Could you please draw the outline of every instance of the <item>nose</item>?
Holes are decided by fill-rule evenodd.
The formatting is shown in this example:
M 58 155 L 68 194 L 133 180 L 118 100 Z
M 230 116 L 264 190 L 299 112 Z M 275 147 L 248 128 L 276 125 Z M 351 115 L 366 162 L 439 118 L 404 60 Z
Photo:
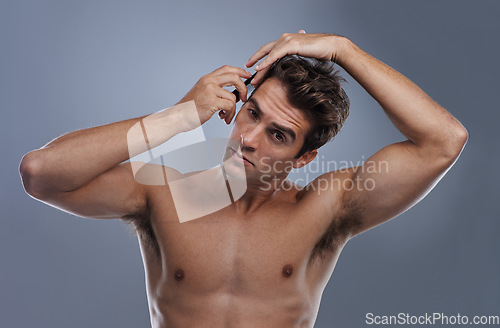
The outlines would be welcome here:
M 254 151 L 258 148 L 259 142 L 259 133 L 257 128 L 253 129 L 250 129 L 244 132 L 240 135 L 240 139 L 241 149 L 244 150 L 250 151 Z

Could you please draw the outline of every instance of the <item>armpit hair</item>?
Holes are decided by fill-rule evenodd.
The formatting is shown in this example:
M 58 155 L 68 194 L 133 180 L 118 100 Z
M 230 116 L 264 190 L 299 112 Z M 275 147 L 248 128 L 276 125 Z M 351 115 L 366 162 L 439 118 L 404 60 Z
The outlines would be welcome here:
M 158 243 L 152 226 L 150 220 L 150 211 L 148 210 L 145 214 L 139 215 L 125 215 L 120 219 L 129 226 L 131 235 L 137 235 L 141 243 L 146 249 L 149 252 L 155 256 L 159 261 L 160 257 L 160 251 Z
M 351 234 L 352 231 L 361 224 L 359 216 L 360 210 L 360 204 L 356 201 L 352 200 L 345 203 L 338 216 L 332 220 L 326 231 L 315 245 L 311 255 L 311 261 L 318 257 L 323 258 L 330 253 L 336 250 L 344 244 Z

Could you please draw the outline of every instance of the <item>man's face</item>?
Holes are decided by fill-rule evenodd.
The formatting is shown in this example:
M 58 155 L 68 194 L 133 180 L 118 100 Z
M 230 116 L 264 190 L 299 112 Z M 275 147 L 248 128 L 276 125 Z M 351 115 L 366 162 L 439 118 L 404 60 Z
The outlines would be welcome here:
M 314 158 L 315 152 L 305 154 L 299 158 L 295 158 L 303 145 L 305 137 L 311 125 L 301 110 L 294 107 L 288 102 L 284 86 L 276 78 L 270 78 L 263 83 L 243 106 L 235 118 L 225 159 L 224 167 L 231 175 L 231 170 L 236 171 L 235 167 L 245 167 L 245 173 L 248 182 L 260 180 L 261 183 L 270 178 L 284 179 L 292 168 L 297 168 L 306 164 Z

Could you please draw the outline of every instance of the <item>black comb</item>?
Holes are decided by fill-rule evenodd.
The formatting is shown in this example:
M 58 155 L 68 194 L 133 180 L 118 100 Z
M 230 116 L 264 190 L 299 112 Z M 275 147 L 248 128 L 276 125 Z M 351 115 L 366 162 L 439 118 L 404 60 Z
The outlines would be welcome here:
M 249 85 L 251 81 L 255 76 L 257 73 L 256 71 L 252 76 L 244 81 L 244 83 L 247 87 Z M 237 103 L 240 99 L 239 91 L 236 89 L 231 92 L 236 96 L 236 101 Z

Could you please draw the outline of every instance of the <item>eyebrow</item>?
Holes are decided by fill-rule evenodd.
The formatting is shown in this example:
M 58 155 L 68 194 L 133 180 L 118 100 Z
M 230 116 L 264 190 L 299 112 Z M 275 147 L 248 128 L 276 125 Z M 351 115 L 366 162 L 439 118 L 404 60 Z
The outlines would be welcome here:
M 291 129 L 278 124 L 274 122 L 272 122 L 271 125 L 276 129 L 284 133 L 289 135 L 293 140 L 294 141 L 296 140 L 296 136 L 295 132 Z M 259 115 L 263 115 L 263 113 L 256 100 L 252 98 L 248 99 L 248 101 L 252 103 L 254 106 Z

